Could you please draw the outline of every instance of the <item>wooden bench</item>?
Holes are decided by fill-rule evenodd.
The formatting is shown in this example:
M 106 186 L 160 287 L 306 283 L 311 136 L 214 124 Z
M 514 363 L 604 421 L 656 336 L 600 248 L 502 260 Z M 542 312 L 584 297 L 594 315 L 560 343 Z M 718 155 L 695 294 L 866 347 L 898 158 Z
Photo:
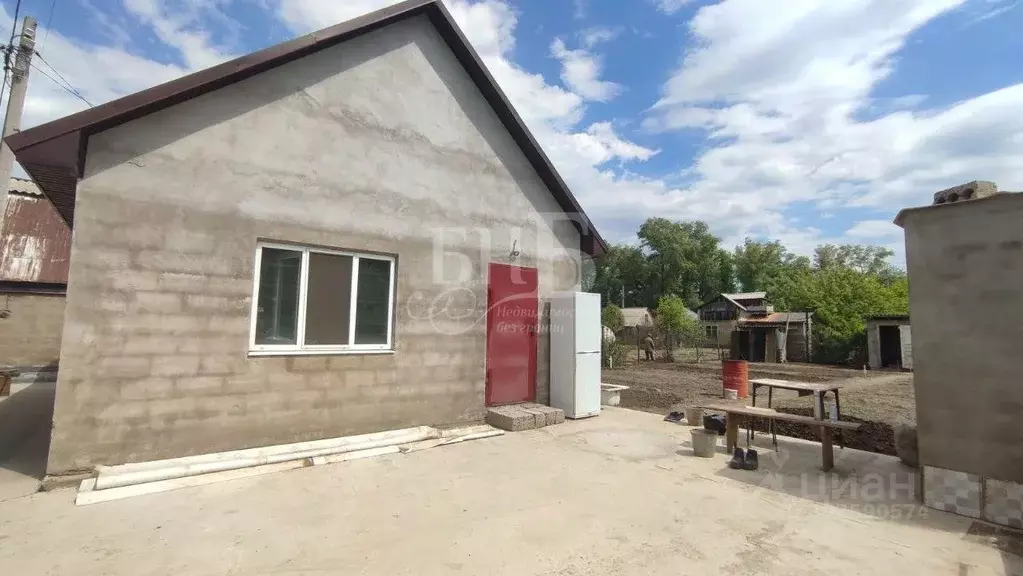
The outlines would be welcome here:
M 739 416 L 793 422 L 819 428 L 822 446 L 822 469 L 829 472 L 834 466 L 832 429 L 846 430 L 855 430 L 862 426 L 858 423 L 828 420 L 819 420 L 813 417 L 783 413 L 772 409 L 754 407 L 736 404 L 713 403 L 701 407 L 708 410 L 726 413 L 726 442 L 728 453 L 732 452 L 738 443 Z

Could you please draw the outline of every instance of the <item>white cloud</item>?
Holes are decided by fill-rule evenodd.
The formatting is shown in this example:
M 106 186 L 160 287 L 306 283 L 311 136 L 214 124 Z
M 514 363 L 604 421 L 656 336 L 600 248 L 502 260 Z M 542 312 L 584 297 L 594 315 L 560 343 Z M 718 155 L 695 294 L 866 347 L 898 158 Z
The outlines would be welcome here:
M 591 125 L 583 132 L 568 135 L 568 139 L 572 144 L 575 152 L 581 157 L 585 158 L 590 165 L 598 166 L 616 158 L 625 161 L 633 160 L 645 161 L 659 152 L 621 139 L 615 132 L 610 122 L 599 122 Z
M 198 70 L 213 66 L 234 57 L 228 49 L 213 45 L 208 32 L 204 30 L 202 24 L 205 19 L 219 16 L 222 21 L 231 22 L 219 12 L 216 2 L 201 3 L 197 0 L 191 0 L 183 4 L 177 3 L 170 7 L 168 0 L 123 0 L 124 8 L 145 24 L 151 27 L 162 42 L 176 49 L 183 58 L 185 67 L 191 70 Z
M 71 40 L 54 30 L 48 31 L 41 27 L 37 31 L 37 38 L 44 39 L 36 47 L 43 56 L 72 86 L 93 103 L 99 103 L 176 78 L 190 71 L 180 66 L 165 64 L 134 55 L 118 47 L 91 44 L 76 40 Z M 29 72 L 29 84 L 22 124 L 26 128 L 84 109 L 87 105 L 46 77 L 36 68 Z M 10 30 L 12 16 L 0 6 L 0 29 Z M 56 79 L 56 75 L 39 59 L 36 66 Z
M 653 0 L 658 10 L 669 15 L 679 11 L 684 5 L 688 4 L 690 0 Z
M 714 197 L 723 206 L 742 199 L 752 213 L 756 231 L 784 237 L 787 233 L 778 217 L 791 202 L 808 201 L 830 211 L 855 205 L 893 213 L 902 207 L 927 203 L 933 191 L 974 179 L 992 179 L 1005 187 L 1023 184 L 1017 168 L 1023 161 L 1023 117 L 1012 111 L 1023 108 L 1023 83 L 941 108 L 919 111 L 902 110 L 929 102 L 920 94 L 878 103 L 870 97 L 873 90 L 894 72 L 896 54 L 915 30 L 962 5 L 962 0 L 861 0 L 770 3 L 757 0 L 729 0 L 700 9 L 689 25 L 697 47 L 688 51 L 643 125 L 653 131 L 696 127 L 708 130 L 711 145 L 684 174 L 693 182 L 680 196 Z M 840 240 L 883 241 L 877 220 L 852 227 Z M 890 112 L 872 118 L 861 113 L 881 109 Z
M 581 31 L 579 35 L 582 46 L 588 49 L 592 49 L 599 44 L 610 41 L 618 37 L 622 33 L 622 28 L 598 27 L 593 27 Z
M 847 230 L 845 234 L 847 237 L 856 239 L 861 242 L 868 241 L 876 242 L 879 240 L 889 240 L 903 236 L 903 230 L 895 225 L 892 220 L 865 220 L 857 223 Z
M 568 50 L 561 38 L 556 38 L 551 45 L 551 55 L 559 60 L 562 65 L 561 78 L 572 91 L 589 100 L 601 102 L 606 102 L 611 100 L 621 92 L 621 86 L 613 82 L 601 80 L 602 66 L 601 59 L 586 50 Z
M 576 19 L 583 19 L 586 17 L 587 9 L 587 5 L 586 0 L 573 0 L 574 9 L 573 16 Z

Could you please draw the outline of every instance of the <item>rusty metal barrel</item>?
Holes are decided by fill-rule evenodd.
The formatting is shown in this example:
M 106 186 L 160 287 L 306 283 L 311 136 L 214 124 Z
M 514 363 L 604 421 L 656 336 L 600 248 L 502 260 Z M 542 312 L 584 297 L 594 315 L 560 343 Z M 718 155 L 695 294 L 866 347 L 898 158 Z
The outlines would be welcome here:
M 748 389 L 749 389 L 748 366 L 747 361 L 743 360 L 722 360 L 723 390 L 735 390 L 738 398 L 746 398 L 749 394 Z

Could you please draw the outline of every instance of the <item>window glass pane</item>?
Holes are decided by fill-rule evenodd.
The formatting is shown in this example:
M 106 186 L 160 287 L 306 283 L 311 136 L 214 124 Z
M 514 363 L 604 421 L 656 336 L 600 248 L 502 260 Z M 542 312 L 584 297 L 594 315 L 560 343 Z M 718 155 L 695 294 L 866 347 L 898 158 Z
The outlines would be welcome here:
M 345 345 L 349 344 L 352 257 L 311 252 L 309 258 L 308 284 L 307 292 L 305 345 Z
M 386 344 L 389 321 L 388 314 L 388 305 L 391 283 L 390 273 L 391 265 L 390 261 L 361 258 L 359 264 L 358 285 L 356 309 L 355 344 Z
M 255 343 L 259 345 L 293 345 L 297 343 L 297 329 L 299 288 L 302 253 L 297 251 L 263 248 L 261 261 L 258 294 Z

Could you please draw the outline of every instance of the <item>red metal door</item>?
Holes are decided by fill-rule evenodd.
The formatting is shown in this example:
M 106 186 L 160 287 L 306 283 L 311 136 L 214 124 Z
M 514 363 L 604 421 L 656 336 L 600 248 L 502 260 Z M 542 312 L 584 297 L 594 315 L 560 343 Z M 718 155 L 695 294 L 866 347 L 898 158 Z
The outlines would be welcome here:
M 489 268 L 488 304 L 487 323 L 486 391 L 485 396 L 487 405 L 495 405 L 531 401 L 535 398 L 538 274 L 536 269 L 491 263 Z

